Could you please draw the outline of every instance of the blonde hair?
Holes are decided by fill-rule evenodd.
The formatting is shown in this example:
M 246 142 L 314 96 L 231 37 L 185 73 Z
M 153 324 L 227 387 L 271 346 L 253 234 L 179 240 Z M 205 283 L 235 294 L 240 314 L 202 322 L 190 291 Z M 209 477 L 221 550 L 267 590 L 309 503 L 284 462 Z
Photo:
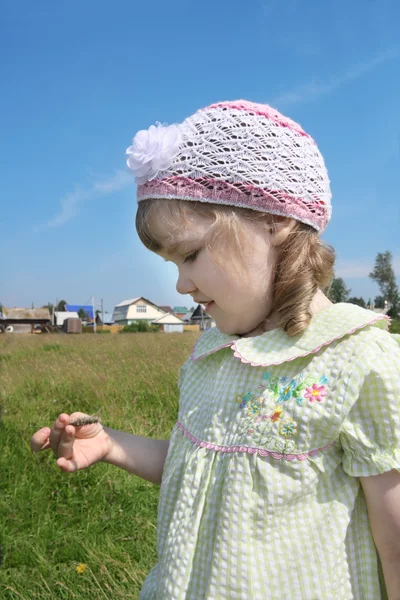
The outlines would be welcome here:
M 278 325 L 284 329 L 290 337 L 302 332 L 306 329 L 311 319 L 310 304 L 318 289 L 325 290 L 332 280 L 335 257 L 333 248 L 322 241 L 316 231 L 310 226 L 297 221 L 294 227 L 286 239 L 277 249 L 277 258 L 275 275 L 273 283 L 271 313 L 276 311 L 278 316 Z M 268 229 L 282 218 L 245 208 L 174 199 L 151 199 L 139 202 L 136 218 L 136 228 L 140 239 L 147 248 L 155 252 L 162 250 L 163 243 L 153 235 L 150 225 L 150 221 L 153 211 L 162 208 L 162 219 L 172 230 L 171 239 L 174 229 L 181 230 L 182 223 L 188 224 L 190 213 L 195 213 L 212 219 L 212 242 L 207 248 L 218 263 L 219 252 L 213 253 L 219 243 L 228 241 L 240 257 L 243 221 L 263 221 Z

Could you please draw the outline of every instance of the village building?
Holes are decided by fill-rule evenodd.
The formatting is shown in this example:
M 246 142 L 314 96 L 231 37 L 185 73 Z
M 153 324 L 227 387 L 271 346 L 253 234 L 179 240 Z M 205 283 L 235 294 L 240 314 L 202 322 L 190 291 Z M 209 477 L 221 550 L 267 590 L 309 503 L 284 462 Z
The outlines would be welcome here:
M 15 333 L 30 333 L 37 327 L 51 324 L 51 317 L 48 308 L 29 309 L 23 308 L 9 308 L 3 307 L 0 313 L 0 332 Z
M 200 326 L 200 330 L 203 331 L 216 326 L 215 322 L 210 315 L 206 313 L 202 305 L 198 304 L 191 316 L 190 321 L 191 324 L 197 324 Z
M 79 313 L 80 310 L 83 310 L 85 313 L 87 318 L 86 319 L 82 319 L 83 322 L 89 324 L 93 324 L 94 320 L 94 316 L 93 307 L 92 305 L 77 305 L 67 304 L 65 307 L 66 311 L 69 312 Z
M 153 324 L 160 326 L 160 330 L 166 333 L 183 333 L 184 329 L 184 322 L 180 319 L 174 315 L 169 313 L 166 313 L 161 317 L 153 321 Z
M 175 306 L 173 309 L 173 314 L 179 318 L 182 319 L 190 312 L 186 307 L 179 306 Z
M 163 306 L 159 306 L 159 308 L 165 312 L 172 314 L 173 314 L 173 308 L 171 306 L 167 305 Z
M 100 326 L 105 325 L 112 325 L 114 322 L 113 318 L 113 314 L 106 311 L 103 312 L 105 313 L 99 312 L 96 315 L 96 325 Z
M 143 297 L 139 297 L 132 299 L 123 301 L 115 306 L 113 314 L 113 319 L 116 325 L 131 325 L 133 322 L 146 321 L 149 325 L 167 313 L 163 310 L 160 307 Z
M 77 312 L 61 311 L 55 311 L 54 314 L 55 320 L 54 324 L 58 327 L 63 327 L 64 321 L 71 318 L 79 319 L 79 317 Z

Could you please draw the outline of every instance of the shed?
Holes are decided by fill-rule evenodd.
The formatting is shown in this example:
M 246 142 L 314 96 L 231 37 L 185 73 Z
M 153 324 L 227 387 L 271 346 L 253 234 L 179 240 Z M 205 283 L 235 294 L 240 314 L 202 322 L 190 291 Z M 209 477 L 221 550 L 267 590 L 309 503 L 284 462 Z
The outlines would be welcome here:
M 152 324 L 159 325 L 161 330 L 166 333 L 173 333 L 177 332 L 182 333 L 184 330 L 184 322 L 180 319 L 174 315 L 168 313 L 153 321 Z
M 82 322 L 80 318 L 76 318 L 72 317 L 73 318 L 68 318 L 63 321 L 63 331 L 66 333 L 82 333 Z
M 50 323 L 51 319 L 48 308 L 29 309 L 23 308 L 11 308 L 3 307 L 0 316 L 0 331 L 5 330 L 10 333 L 15 331 L 26 332 L 32 331 L 35 325 L 46 325 Z

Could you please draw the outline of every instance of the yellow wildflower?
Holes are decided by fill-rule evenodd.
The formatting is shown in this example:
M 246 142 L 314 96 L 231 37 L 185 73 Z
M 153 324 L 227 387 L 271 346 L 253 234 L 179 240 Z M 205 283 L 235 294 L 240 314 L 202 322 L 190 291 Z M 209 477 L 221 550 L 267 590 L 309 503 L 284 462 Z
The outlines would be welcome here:
M 86 564 L 82 563 L 81 563 L 76 567 L 76 571 L 78 574 L 82 574 L 86 570 L 87 566 Z

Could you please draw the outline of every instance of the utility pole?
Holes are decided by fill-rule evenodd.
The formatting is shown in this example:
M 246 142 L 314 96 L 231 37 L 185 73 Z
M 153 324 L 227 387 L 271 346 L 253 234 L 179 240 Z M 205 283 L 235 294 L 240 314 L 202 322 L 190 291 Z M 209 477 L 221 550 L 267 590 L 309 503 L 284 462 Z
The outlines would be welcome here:
M 96 316 L 95 311 L 94 296 L 92 296 L 92 307 L 94 320 L 93 325 L 94 329 L 94 333 L 96 333 Z

